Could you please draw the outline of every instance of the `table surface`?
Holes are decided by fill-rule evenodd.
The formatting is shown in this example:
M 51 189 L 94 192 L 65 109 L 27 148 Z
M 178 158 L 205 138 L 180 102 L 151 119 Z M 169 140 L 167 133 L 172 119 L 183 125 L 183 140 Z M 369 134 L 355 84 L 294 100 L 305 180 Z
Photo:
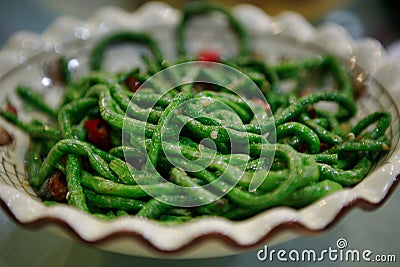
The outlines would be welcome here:
M 156 266 L 255 266 L 282 266 L 286 264 L 293 266 L 365 266 L 365 262 L 328 261 L 323 262 L 292 262 L 286 263 L 275 260 L 262 262 L 257 259 L 257 250 L 234 256 L 213 259 L 193 260 L 171 260 L 149 259 L 117 254 L 100 250 L 56 234 L 45 229 L 27 229 L 20 226 L 10 219 L 4 211 L 0 209 L 0 267 L 17 266 Z M 399 243 L 400 231 L 400 215 L 398 203 L 400 203 L 400 189 L 396 189 L 386 203 L 378 209 L 371 211 L 356 209 L 348 213 L 332 228 L 321 234 L 311 237 L 301 237 L 276 246 L 272 249 L 294 250 L 301 251 L 308 249 L 322 250 L 330 247 L 336 248 L 337 239 L 344 238 L 348 243 L 348 247 L 360 251 L 371 250 L 374 255 L 395 255 L 398 263 L 386 264 L 381 265 L 388 266 L 400 266 L 400 247 Z M 12 33 L 19 30 L 43 31 L 58 15 L 67 14 L 85 18 L 90 16 L 90 12 L 101 5 L 113 3 L 132 9 L 138 1 L 129 1 L 125 0 L 113 1 L 102 0 L 81 2 L 84 7 L 76 0 L 64 1 L 38 0 L 7 1 L 6 4 L 1 0 L 0 19 L 0 48 L 4 45 Z M 346 27 L 354 38 L 365 36 L 372 36 L 381 41 L 383 45 L 389 49 L 390 54 L 400 60 L 397 38 L 399 38 L 399 28 L 390 18 L 387 7 L 383 6 L 382 1 L 374 0 L 358 0 L 331 9 L 328 13 L 313 14 L 313 23 L 317 24 L 327 21 L 334 21 Z M 370 266 L 378 266 L 376 263 Z

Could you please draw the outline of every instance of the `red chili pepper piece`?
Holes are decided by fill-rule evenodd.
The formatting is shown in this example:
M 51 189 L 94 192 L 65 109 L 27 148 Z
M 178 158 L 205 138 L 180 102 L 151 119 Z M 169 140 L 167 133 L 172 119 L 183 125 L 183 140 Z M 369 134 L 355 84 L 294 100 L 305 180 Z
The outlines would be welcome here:
M 206 49 L 208 50 L 203 50 L 198 53 L 197 55 L 197 59 L 200 61 L 217 62 L 219 62 L 221 59 L 220 54 L 218 51 L 211 49 Z
M 58 201 L 64 201 L 68 192 L 66 180 L 65 181 L 65 176 L 59 171 L 55 171 L 51 176 L 49 179 L 48 184 L 48 189 L 51 195 Z
M 271 110 L 270 105 L 266 102 L 265 102 L 262 100 L 258 98 L 254 97 L 252 100 L 256 103 L 264 107 L 264 109 L 266 112 L 270 112 Z
M 128 88 L 130 91 L 135 92 L 139 89 L 142 84 L 141 82 L 137 80 L 134 76 L 129 76 L 125 79 L 124 83 Z
M 109 137 L 109 131 L 108 126 L 105 121 L 99 118 L 89 120 L 85 122 L 85 127 L 88 132 L 88 137 L 87 137 L 90 142 L 99 148 L 103 149 L 104 150 L 109 150 L 111 147 L 111 143 Z
M 204 82 L 196 82 L 193 87 L 196 92 L 199 92 L 205 90 L 210 91 L 214 91 L 216 87 L 215 84 Z
M 6 108 L 6 111 L 15 115 L 18 115 L 18 111 L 17 110 L 13 105 L 9 104 L 8 104 Z
M 5 146 L 11 144 L 13 141 L 13 136 L 5 129 L 1 127 L 0 128 L 0 147 L 3 146 Z
M 324 142 L 321 142 L 320 145 L 320 153 L 325 151 L 329 149 L 330 147 L 330 145 Z
M 301 153 L 305 153 L 308 149 L 309 148 L 305 145 L 302 144 L 297 147 L 297 151 Z
M 314 106 L 311 106 L 307 107 L 307 110 L 311 119 L 315 119 L 317 116 L 317 112 Z

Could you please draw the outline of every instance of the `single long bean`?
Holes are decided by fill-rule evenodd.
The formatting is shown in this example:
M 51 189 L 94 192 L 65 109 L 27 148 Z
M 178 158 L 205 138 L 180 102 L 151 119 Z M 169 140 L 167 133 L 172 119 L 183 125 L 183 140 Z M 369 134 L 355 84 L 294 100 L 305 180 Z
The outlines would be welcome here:
M 278 126 L 276 130 L 276 132 L 278 139 L 291 135 L 295 135 L 299 138 L 306 144 L 308 145 L 308 149 L 309 153 L 313 154 L 321 152 L 320 151 L 320 141 L 317 135 L 309 128 L 303 124 L 301 124 L 297 122 L 289 122 Z
M 291 195 L 283 201 L 283 204 L 288 206 L 297 208 L 305 206 L 312 203 L 317 200 L 327 195 L 342 189 L 343 188 L 340 184 L 330 180 L 325 180 L 320 182 L 310 185 L 304 187 L 298 190 Z
M 19 96 L 31 105 L 32 105 L 36 107 L 43 112 L 53 117 L 57 117 L 57 111 L 52 108 L 43 100 L 43 96 L 40 94 L 36 92 L 31 88 L 26 86 L 18 85 L 20 86 L 17 86 L 16 90 Z
M 93 147 L 84 142 L 78 140 L 72 139 L 63 139 L 53 146 L 43 163 L 39 171 L 38 176 L 35 180 L 34 186 L 39 187 L 43 183 L 45 179 L 49 177 L 56 167 L 56 163 L 62 160 L 63 155 L 78 155 L 87 156 L 93 168 L 100 174 L 105 176 L 110 179 L 114 180 L 118 180 L 109 168 L 106 160 L 112 160 L 116 158 L 108 154 L 104 159 L 100 155 L 106 156 L 106 153 L 102 152 L 98 154 L 94 152 L 101 151 L 99 150 L 93 151 Z M 78 161 L 77 166 L 81 165 Z M 66 165 L 72 165 L 71 163 Z
M 137 211 L 141 209 L 146 205 L 146 201 L 136 200 L 138 199 L 127 198 L 116 196 L 105 195 L 97 194 L 94 192 L 90 190 L 84 189 L 84 193 L 89 203 L 90 203 L 95 206 L 100 208 L 115 209 L 119 209 L 130 212 L 135 211 Z
M 372 165 L 372 163 L 368 158 L 364 157 L 355 165 L 353 169 L 349 170 L 342 170 L 326 164 L 319 164 L 319 168 L 321 177 L 320 179 L 326 179 L 334 181 L 339 183 L 344 186 L 348 186 L 353 185 L 359 182 L 369 171 Z
M 183 93 L 178 94 L 171 103 L 165 110 L 159 121 L 159 123 L 153 132 L 152 139 L 152 145 L 148 153 L 149 161 L 155 168 L 157 164 L 157 159 L 161 148 L 162 136 L 162 131 L 164 127 L 164 125 L 171 117 L 176 109 L 180 107 L 180 105 L 181 105 L 190 98 L 189 94 L 185 92 L 181 92 Z
M 360 135 L 363 130 L 364 130 L 373 123 L 377 121 L 377 125 L 370 132 L 363 134 L 363 136 L 367 136 L 373 139 L 377 139 L 383 136 L 390 125 L 391 120 L 391 116 L 389 112 L 375 112 L 367 116 L 358 122 L 356 126 L 352 129 L 352 133 L 356 136 Z
M 131 42 L 137 42 L 148 46 L 151 50 L 156 58 L 160 62 L 164 59 L 161 50 L 158 45 L 152 38 L 145 34 L 138 32 L 119 32 L 108 36 L 104 38 L 96 45 L 92 51 L 90 65 L 92 70 L 97 70 L 101 69 L 101 67 L 105 51 L 109 46 L 116 43 Z
M 355 114 L 356 110 L 356 106 L 354 102 L 346 96 L 335 92 L 325 92 L 321 93 L 318 93 L 307 95 L 301 98 L 295 103 L 289 106 L 282 112 L 276 115 L 275 116 L 275 124 L 279 125 L 294 118 L 307 108 L 307 106 L 314 104 L 320 101 L 332 101 L 337 103 L 342 106 L 345 110 L 345 112 L 338 113 L 336 116 L 341 119 L 347 119 L 351 117 Z
M 183 16 L 181 20 L 177 26 L 176 32 L 177 32 L 178 53 L 182 56 L 186 56 L 185 37 L 185 31 L 187 23 L 190 18 L 195 15 L 204 14 L 210 12 L 217 12 L 225 16 L 237 35 L 238 35 L 240 48 L 239 49 L 239 56 L 245 57 L 250 54 L 250 46 L 249 37 L 247 32 L 239 21 L 226 9 L 216 5 L 212 5 L 199 2 L 186 6 L 183 12 Z
M 21 121 L 18 117 L 18 116 L 10 112 L 6 111 L 0 111 L 0 116 L 1 116 L 12 123 L 19 128 L 25 132 L 29 133 L 29 135 L 33 138 L 38 138 L 58 140 L 61 139 L 61 135 L 60 130 L 56 128 L 51 126 L 40 123 L 34 122 L 29 123 Z
M 253 195 L 236 188 L 234 188 L 228 192 L 227 196 L 230 200 L 239 205 L 251 209 L 263 209 L 279 205 L 283 199 L 294 192 L 305 177 L 318 177 L 318 169 L 315 167 L 306 172 L 301 170 L 302 162 L 301 158 L 289 146 L 277 145 L 276 153 L 280 154 L 288 163 L 290 171 L 288 179 L 281 184 L 278 188 L 271 192 L 260 195 Z M 194 175 L 209 182 L 215 182 L 215 186 L 217 186 L 219 190 L 226 190 L 226 185 L 218 182 L 216 175 L 206 170 L 194 173 Z

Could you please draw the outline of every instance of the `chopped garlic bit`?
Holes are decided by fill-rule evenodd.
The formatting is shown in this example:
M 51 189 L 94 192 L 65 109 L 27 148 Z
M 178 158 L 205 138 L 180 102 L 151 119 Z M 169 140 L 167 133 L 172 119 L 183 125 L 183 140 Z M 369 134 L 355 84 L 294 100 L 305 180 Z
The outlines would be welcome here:
M 213 140 L 217 139 L 218 135 L 218 131 L 217 130 L 213 130 L 210 135 L 210 136 Z

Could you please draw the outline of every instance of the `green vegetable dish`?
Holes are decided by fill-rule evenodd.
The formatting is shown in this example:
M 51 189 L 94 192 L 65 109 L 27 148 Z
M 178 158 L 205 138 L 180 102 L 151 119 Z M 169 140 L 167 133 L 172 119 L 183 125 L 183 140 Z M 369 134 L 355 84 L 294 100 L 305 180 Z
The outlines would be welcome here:
M 219 216 L 234 220 L 242 220 L 274 207 L 283 206 L 302 208 L 333 192 L 356 185 L 370 172 L 375 162 L 390 149 L 390 141 L 385 134 L 391 122 L 390 112 L 382 111 L 373 112 L 356 122 L 356 99 L 361 94 L 354 82 L 350 72 L 336 57 L 328 54 L 300 60 L 282 59 L 279 64 L 270 64 L 253 55 L 251 38 L 243 26 L 227 9 L 212 5 L 198 3 L 186 6 L 176 30 L 178 57 L 175 62 L 167 62 L 156 40 L 144 32 L 118 32 L 104 37 L 91 49 L 90 60 L 91 73 L 84 77 L 74 78 L 68 68 L 69 57 L 59 59 L 59 71 L 66 89 L 59 108 L 52 108 L 44 101 L 44 97 L 25 85 L 20 85 L 16 90 L 20 98 L 47 116 L 52 123 L 46 124 L 37 120 L 27 122 L 18 117 L 18 112 L 10 106 L 0 113 L 2 117 L 28 133 L 31 141 L 26 160 L 26 169 L 30 184 L 47 205 L 66 203 L 99 218 L 109 219 L 121 216 L 134 216 L 172 223 L 184 222 L 206 216 Z M 238 39 L 238 55 L 224 59 L 219 52 L 211 49 L 199 52 L 196 56 L 189 55 L 185 46 L 186 27 L 191 17 L 210 12 L 221 13 Z M 111 73 L 104 71 L 104 54 L 111 45 L 130 42 L 145 45 L 152 54 L 143 56 L 144 67 L 136 67 L 127 72 Z M 232 81 L 231 77 L 214 65 L 236 70 L 246 78 Z M 172 67 L 196 62 L 195 69 Z M 205 200 L 190 206 L 184 199 Z M 165 70 L 169 72 L 157 80 L 152 79 Z M 190 195 L 176 188 L 192 188 Z M 176 128 L 177 133 L 172 137 L 168 130 Z M 178 80 L 188 81 L 176 86 Z M 245 86 L 249 81 L 253 86 Z

